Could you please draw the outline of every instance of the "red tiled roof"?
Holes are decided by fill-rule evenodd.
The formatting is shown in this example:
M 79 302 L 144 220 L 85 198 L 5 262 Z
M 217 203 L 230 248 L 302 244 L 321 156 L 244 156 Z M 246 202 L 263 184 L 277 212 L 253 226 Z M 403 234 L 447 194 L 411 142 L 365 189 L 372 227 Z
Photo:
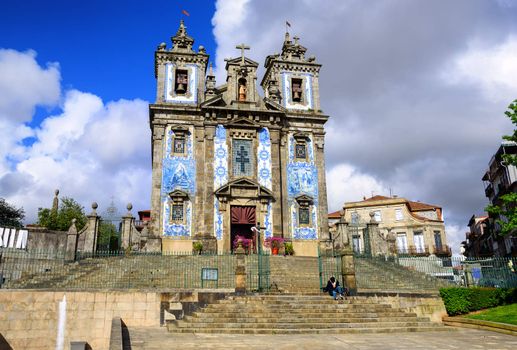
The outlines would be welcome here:
M 328 214 L 328 218 L 330 218 L 335 219 L 333 218 L 339 219 L 341 216 L 340 211 L 336 211 Z
M 411 201 L 408 201 L 408 204 L 411 211 L 434 210 L 432 209 L 440 208 L 441 210 L 441 207 L 424 203 Z
M 374 201 L 381 200 L 392 199 L 389 197 L 378 195 L 374 195 L 376 196 L 373 196 L 364 200 L 365 201 Z

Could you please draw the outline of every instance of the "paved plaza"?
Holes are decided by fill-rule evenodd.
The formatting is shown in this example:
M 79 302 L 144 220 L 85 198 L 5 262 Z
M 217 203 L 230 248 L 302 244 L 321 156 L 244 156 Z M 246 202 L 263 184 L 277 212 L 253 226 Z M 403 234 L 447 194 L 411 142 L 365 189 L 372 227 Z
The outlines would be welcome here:
M 139 328 L 129 330 L 131 341 L 131 349 L 136 350 L 192 349 L 313 349 L 345 349 L 349 350 L 398 349 L 404 350 L 427 349 L 480 349 L 503 350 L 517 349 L 517 337 L 488 331 L 465 329 L 459 329 L 448 332 L 424 332 L 412 333 L 366 334 L 324 335 L 320 334 L 308 335 L 224 335 L 202 334 L 169 334 L 165 328 Z

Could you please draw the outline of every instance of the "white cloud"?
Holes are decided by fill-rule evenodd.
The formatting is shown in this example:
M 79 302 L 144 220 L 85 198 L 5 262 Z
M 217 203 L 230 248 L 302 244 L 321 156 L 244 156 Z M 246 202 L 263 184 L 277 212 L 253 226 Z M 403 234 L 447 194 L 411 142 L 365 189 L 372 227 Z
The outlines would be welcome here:
M 2 134 L 8 130 L 9 143 L 2 143 L 6 147 L 0 155 L 0 164 L 4 164 L 3 172 L 0 172 L 0 194 L 16 206 L 23 206 L 26 212 L 28 222 L 35 221 L 38 207 L 47 207 L 51 205 L 54 189 L 60 189 L 61 195 L 74 198 L 90 211 L 90 204 L 94 201 L 99 202 L 99 212 L 103 212 L 109 204 L 113 195 L 119 209 L 132 202 L 136 210 L 148 209 L 150 205 L 149 191 L 151 186 L 150 147 L 151 134 L 148 125 L 148 104 L 141 100 L 124 100 L 114 101 L 104 104 L 101 98 L 92 94 L 74 90 L 68 91 L 61 102 L 61 110 L 59 114 L 46 117 L 38 128 L 32 129 L 25 125 L 23 121 L 30 121 L 35 105 L 57 103 L 53 93 L 46 96 L 41 92 L 39 99 L 33 97 L 34 89 L 25 90 L 26 97 L 21 90 L 15 94 L 8 90 L 9 82 L 4 76 L 4 85 L 0 85 L 0 94 L 6 101 L 3 105 L 16 110 L 15 105 L 7 98 L 26 102 L 20 109 L 20 114 L 30 113 L 21 119 L 4 120 L 0 118 L 0 122 L 11 129 L 2 129 Z M 37 66 L 32 71 L 45 71 L 34 62 L 34 52 L 22 53 L 9 50 L 9 54 L 23 62 L 28 61 Z M 15 71 L 26 69 L 25 65 L 9 67 L 12 71 L 9 80 L 24 73 Z M 24 146 L 20 143 L 26 136 L 33 136 L 36 140 L 31 146 Z M 56 64 L 50 68 L 54 77 L 59 78 L 59 70 Z M 52 90 L 55 82 L 59 83 L 59 79 L 45 82 L 45 76 L 42 80 Z M 57 90 L 59 96 L 60 87 L 58 83 Z
M 372 0 L 365 6 L 364 1 L 350 0 L 304 1 L 253 0 L 239 3 L 235 11 L 237 19 L 232 17 L 231 6 L 236 3 L 230 0 L 218 0 L 214 21 L 214 33 L 218 46 L 216 56 L 219 83 L 225 82 L 224 58 L 239 56 L 234 46 L 242 41 L 252 47 L 247 56 L 259 62 L 259 82 L 266 56 L 280 51 L 285 31 L 285 20 L 289 20 L 291 35 L 300 35 L 300 43 L 308 49 L 307 55 L 315 55 L 322 67 L 319 78 L 322 110 L 331 117 L 326 126 L 327 191 L 330 210 L 338 210 L 345 200 L 358 200 L 372 193 L 388 195 L 390 186 L 397 195 L 442 206 L 449 214 L 446 223 L 456 237 L 472 213 L 481 213 L 486 202 L 480 178 L 492 154 L 496 151 L 502 135 L 510 133 L 512 126 L 503 113 L 508 103 L 517 97 L 517 56 L 515 52 L 517 7 L 508 7 L 507 1 L 461 0 L 454 1 Z
M 384 195 L 389 194 L 389 190 L 379 181 L 370 175 L 362 173 L 349 164 L 344 163 L 333 167 L 326 173 L 328 202 L 330 212 L 342 209 L 344 203 L 351 201 L 359 201 L 366 197 L 373 195 Z
M 53 106 L 59 101 L 60 93 L 60 75 L 58 63 L 47 63 L 45 68 L 39 66 L 36 60 L 36 55 L 35 51 L 20 52 L 8 49 L 0 49 L 0 96 L 0 119 L 8 119 L 12 121 L 29 121 L 32 117 L 35 106 L 39 105 L 46 106 Z
M 453 84 L 471 84 L 479 87 L 483 92 L 486 97 L 497 102 L 501 101 L 505 103 L 517 98 L 517 60 L 517 35 L 510 35 L 506 41 L 492 45 L 479 47 L 479 45 L 472 44 L 468 51 L 463 53 L 454 59 L 452 66 L 447 68 L 443 74 L 443 78 L 447 81 Z

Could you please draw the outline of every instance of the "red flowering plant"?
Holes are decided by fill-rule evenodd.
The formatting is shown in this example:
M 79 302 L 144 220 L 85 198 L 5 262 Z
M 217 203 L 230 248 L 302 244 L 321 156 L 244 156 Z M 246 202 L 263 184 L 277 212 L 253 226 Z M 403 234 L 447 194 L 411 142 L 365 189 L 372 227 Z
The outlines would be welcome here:
M 264 246 L 268 248 L 280 248 L 284 242 L 285 241 L 284 238 L 280 237 L 269 237 L 264 240 Z
M 240 241 L 242 242 L 242 246 L 245 250 L 248 254 L 253 247 L 253 239 L 249 239 L 242 236 L 237 235 L 234 240 L 233 243 L 233 248 L 234 250 L 238 248 L 239 242 Z

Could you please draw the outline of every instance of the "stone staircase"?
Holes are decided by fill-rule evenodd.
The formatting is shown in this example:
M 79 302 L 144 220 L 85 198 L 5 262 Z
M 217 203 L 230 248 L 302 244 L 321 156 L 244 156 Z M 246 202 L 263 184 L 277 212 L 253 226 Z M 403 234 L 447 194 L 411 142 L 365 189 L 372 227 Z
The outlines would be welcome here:
M 318 259 L 313 257 L 279 256 L 270 256 L 270 281 L 273 292 L 277 287 L 279 292 L 288 293 L 313 294 L 320 294 L 320 289 Z
M 378 303 L 375 298 L 357 297 L 350 297 L 346 300 L 335 301 L 331 297 L 324 295 L 313 295 L 284 294 L 274 295 L 230 296 L 206 307 L 180 320 L 172 320 L 167 322 L 167 327 L 170 333 L 204 333 L 227 334 L 302 334 L 321 333 L 325 334 L 368 333 L 433 331 L 448 330 L 443 325 L 431 322 L 427 317 L 417 317 L 415 313 L 410 313 L 387 304 Z
M 356 279 L 357 287 L 360 292 L 373 291 L 432 291 L 436 292 L 440 287 L 451 286 L 447 281 L 430 276 L 418 271 L 413 270 L 390 261 L 377 258 L 355 258 Z

